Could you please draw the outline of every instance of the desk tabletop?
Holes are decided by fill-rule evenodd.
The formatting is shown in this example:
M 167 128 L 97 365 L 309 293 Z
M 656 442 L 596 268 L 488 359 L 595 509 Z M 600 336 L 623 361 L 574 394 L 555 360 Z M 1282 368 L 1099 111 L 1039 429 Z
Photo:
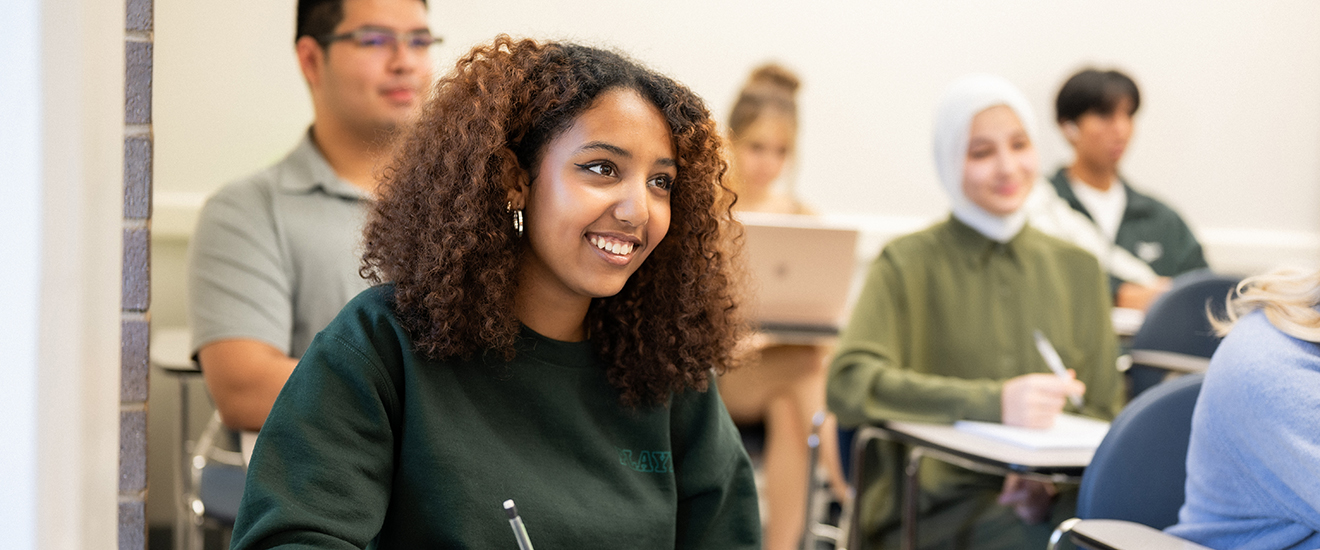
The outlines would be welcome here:
M 1129 308 L 1116 307 L 1111 310 L 1111 321 L 1116 334 L 1121 337 L 1130 337 L 1136 334 L 1144 322 L 1145 316 L 1145 311 Z
M 1142 524 L 1125 521 L 1096 519 L 1078 522 L 1072 528 L 1073 538 L 1079 538 L 1089 546 L 1097 548 L 1129 549 L 1192 550 L 1211 550 L 1203 546 L 1162 532 Z
M 1095 449 L 1047 449 L 1033 450 L 955 429 L 952 425 L 894 421 L 884 422 L 880 427 L 896 436 L 900 441 L 959 456 L 968 460 L 992 465 L 1014 471 L 1044 474 L 1080 475 L 1093 457 Z
M 838 340 L 838 332 L 832 333 L 820 331 L 796 331 L 784 329 L 770 329 L 762 328 L 760 332 L 765 346 L 778 345 L 834 346 Z
M 185 327 L 168 327 L 170 328 L 154 329 L 151 334 L 150 351 L 151 363 L 171 372 L 182 373 L 199 372 L 197 365 L 191 358 L 191 337 L 189 329 Z

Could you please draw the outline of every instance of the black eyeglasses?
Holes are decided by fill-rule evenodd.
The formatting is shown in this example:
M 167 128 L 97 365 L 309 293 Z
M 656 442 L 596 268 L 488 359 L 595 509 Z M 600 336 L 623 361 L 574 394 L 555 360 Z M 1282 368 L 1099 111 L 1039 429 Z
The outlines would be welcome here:
M 374 27 L 364 27 L 341 34 L 323 37 L 320 41 L 324 48 L 335 42 L 342 41 L 349 41 L 361 48 L 385 51 L 394 51 L 400 42 L 410 49 L 417 51 L 425 50 L 442 42 L 441 38 L 433 36 L 430 30 L 426 29 L 404 32 L 399 32 L 389 29 Z

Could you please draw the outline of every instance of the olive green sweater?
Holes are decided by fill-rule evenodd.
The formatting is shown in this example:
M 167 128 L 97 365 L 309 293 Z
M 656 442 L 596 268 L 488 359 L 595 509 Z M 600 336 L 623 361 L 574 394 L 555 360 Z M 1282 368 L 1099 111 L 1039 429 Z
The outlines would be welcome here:
M 233 548 L 517 548 L 501 502 L 513 498 L 536 548 L 758 548 L 760 528 L 750 462 L 715 390 L 674 395 L 668 405 L 633 410 L 622 407 L 589 343 L 553 341 L 525 329 L 514 361 L 472 359 L 437 362 L 418 355 L 391 309 L 391 285 L 362 292 L 314 341 L 279 396 L 256 445 L 233 538 Z
M 1083 414 L 1111 419 L 1121 405 L 1121 377 L 1115 366 L 1117 343 L 1112 329 L 1106 279 L 1095 258 L 1083 250 L 1027 227 L 1006 244 L 994 242 L 952 217 L 943 223 L 890 242 L 873 264 L 829 371 L 828 404 L 844 427 L 890 420 L 950 423 L 962 419 L 1000 422 L 1003 381 L 1022 374 L 1051 372 L 1034 346 L 1032 332 L 1039 329 L 1048 337 L 1064 361 L 1087 386 Z M 923 511 L 997 493 L 1002 480 L 939 463 L 922 463 Z M 898 448 L 888 446 L 868 466 L 882 470 L 863 490 L 864 528 L 873 533 L 895 527 L 899 487 L 894 474 L 899 465 Z M 939 522 L 946 533 L 954 532 L 958 525 L 975 523 L 975 518 L 958 517 Z

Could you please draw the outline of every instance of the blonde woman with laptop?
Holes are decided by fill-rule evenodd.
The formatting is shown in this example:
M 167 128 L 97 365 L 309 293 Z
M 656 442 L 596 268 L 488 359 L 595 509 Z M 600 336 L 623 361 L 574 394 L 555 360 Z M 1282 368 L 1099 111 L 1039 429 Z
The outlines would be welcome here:
M 1122 383 L 1114 362 L 1118 344 L 1111 327 L 1107 280 L 1094 255 L 1030 227 L 1022 208 L 1039 174 L 1033 119 L 1025 97 L 1006 80 L 988 75 L 970 75 L 953 83 L 938 106 L 934 131 L 934 155 L 940 181 L 952 200 L 952 215 L 946 221 L 889 243 L 874 262 L 829 370 L 829 406 L 845 427 L 892 420 L 951 423 L 963 419 L 1048 428 L 1062 410 L 1110 420 L 1120 407 Z M 1071 516 L 1076 493 L 1045 483 L 978 473 L 928 459 L 922 466 L 918 540 L 923 548 L 1044 548 L 1054 524 Z M 866 459 L 866 472 L 876 472 L 859 487 L 860 526 L 871 548 L 898 548 L 902 448 L 888 443 Z M 1065 378 L 1052 374 L 1033 343 L 1036 329 L 1048 337 L 1069 370 Z M 1080 410 L 1068 398 L 1085 394 Z
M 740 92 L 731 112 L 727 128 L 731 157 L 729 184 L 738 197 L 735 209 L 744 211 L 789 214 L 814 214 L 811 210 L 794 197 L 790 191 L 782 188 L 785 173 L 795 152 L 798 121 L 796 95 L 801 82 L 794 73 L 779 65 L 771 63 L 756 68 Z
M 731 371 L 720 378 L 719 385 L 724 402 L 735 422 L 742 425 L 763 423 L 766 434 L 763 462 L 764 544 L 770 550 L 798 548 L 805 522 L 810 459 L 807 440 L 813 428 L 813 417 L 824 410 L 825 367 L 830 348 L 818 345 L 786 345 L 774 343 L 774 336 L 762 332 L 745 344 L 753 356 L 746 368 Z M 781 66 L 769 63 L 754 70 L 732 109 L 727 130 L 731 155 L 730 186 L 737 194 L 736 211 L 784 214 L 811 214 L 809 209 L 789 193 L 777 187 L 795 150 L 797 125 L 796 91 L 800 83 L 796 75 Z M 842 499 L 847 497 L 837 453 L 836 428 L 832 416 L 822 426 L 821 457 L 832 477 L 831 485 Z

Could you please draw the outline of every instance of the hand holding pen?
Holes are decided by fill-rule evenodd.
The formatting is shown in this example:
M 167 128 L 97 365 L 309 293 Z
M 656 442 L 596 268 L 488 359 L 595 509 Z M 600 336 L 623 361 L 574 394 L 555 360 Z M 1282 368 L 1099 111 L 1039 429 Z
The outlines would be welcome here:
M 1006 425 L 1043 429 L 1052 427 L 1057 416 L 1063 409 L 1066 403 L 1065 398 L 1073 399 L 1074 406 L 1078 406 L 1082 403 L 1079 396 L 1085 392 L 1085 384 L 1075 379 L 1071 371 L 1062 368 L 1061 373 L 1054 374 L 1038 373 L 1026 374 L 1007 380 L 1002 387 L 1001 402 L 1001 421 Z
M 1061 358 L 1053 346 L 1040 330 L 1035 330 L 1033 335 L 1037 349 L 1045 361 L 1048 366 L 1055 375 L 1065 380 L 1071 380 L 1075 379 L 1075 375 L 1069 372 L 1066 368 Z M 1081 394 L 1069 394 L 1070 401 L 1076 409 L 1080 409 L 1084 406 Z

